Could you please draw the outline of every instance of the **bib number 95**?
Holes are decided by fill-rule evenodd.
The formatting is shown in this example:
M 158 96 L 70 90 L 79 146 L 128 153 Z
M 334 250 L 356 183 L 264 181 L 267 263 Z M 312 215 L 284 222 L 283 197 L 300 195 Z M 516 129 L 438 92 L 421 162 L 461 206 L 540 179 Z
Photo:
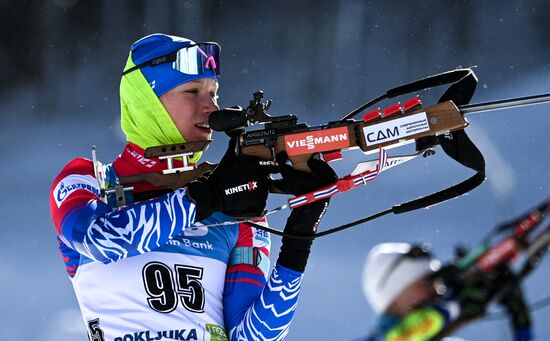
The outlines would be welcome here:
M 169 313 L 175 310 L 179 302 L 189 311 L 196 313 L 203 313 L 205 301 L 204 289 L 200 281 L 203 276 L 203 268 L 176 264 L 173 270 L 165 264 L 158 262 L 150 262 L 144 266 L 142 272 L 145 290 L 149 296 L 147 302 L 151 309 L 161 313 Z

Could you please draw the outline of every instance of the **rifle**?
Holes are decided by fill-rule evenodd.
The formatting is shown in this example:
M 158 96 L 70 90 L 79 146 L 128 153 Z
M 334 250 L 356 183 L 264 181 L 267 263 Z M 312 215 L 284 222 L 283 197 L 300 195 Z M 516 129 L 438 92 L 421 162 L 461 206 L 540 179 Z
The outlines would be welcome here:
M 287 207 L 294 208 L 344 192 L 372 181 L 382 172 L 411 160 L 421 155 L 427 157 L 435 153 L 434 148 L 440 145 L 445 153 L 464 166 L 476 171 L 473 176 L 455 185 L 408 202 L 395 205 L 388 209 L 344 225 L 317 233 L 317 237 L 339 231 L 377 218 L 390 213 L 398 214 L 430 206 L 467 193 L 482 183 L 485 178 L 485 162 L 482 154 L 466 134 L 464 130 L 469 124 L 463 115 L 471 113 L 540 103 L 550 101 L 550 94 L 541 95 L 468 105 L 475 91 L 477 79 L 472 69 L 466 68 L 442 73 L 396 87 L 357 108 L 339 120 L 312 127 L 298 120 L 296 115 L 270 116 L 267 112 L 271 106 L 271 101 L 263 102 L 263 92 L 257 90 L 246 109 L 236 106 L 211 113 L 208 124 L 214 131 L 223 131 L 238 138 L 237 152 L 256 156 L 264 160 L 276 161 L 278 153 L 285 152 L 296 169 L 308 171 L 307 159 L 322 156 L 327 163 L 343 158 L 342 150 L 360 149 L 365 154 L 378 153 L 378 159 L 359 163 L 351 173 L 339 179 L 336 183 L 298 197 L 289 199 L 288 203 L 269 212 L 272 213 Z M 211 164 L 191 165 L 186 161 L 195 151 L 204 150 L 210 141 L 193 141 L 183 144 L 148 148 L 145 152 L 145 157 L 168 158 L 168 169 L 161 173 L 144 174 L 119 179 L 118 193 L 123 193 L 123 185 L 145 180 L 154 185 L 176 189 L 201 176 L 205 170 L 211 170 L 216 166 Z M 364 113 L 361 120 L 357 121 L 352 118 L 380 101 L 446 84 L 451 84 L 436 104 L 423 108 L 420 97 L 416 96 L 402 103 L 397 103 L 383 109 L 378 108 Z M 408 155 L 389 156 L 386 150 L 414 142 L 416 152 Z M 278 235 L 283 235 L 282 231 L 251 223 L 255 226 Z M 247 126 L 263 123 L 263 129 L 246 131 Z M 183 166 L 173 167 L 172 159 L 183 159 Z M 272 192 L 281 193 L 280 189 L 272 188 Z
M 548 250 L 550 245 L 550 223 L 542 225 L 545 218 L 550 212 L 550 198 L 520 217 L 499 225 L 485 237 L 480 246 L 468 252 L 461 248 L 457 250 L 458 256 L 454 262 L 460 273 L 460 280 L 464 281 L 477 276 L 482 276 L 499 271 L 504 268 L 512 274 L 504 276 L 509 280 L 519 283 L 534 270 Z M 531 322 L 530 312 L 520 291 L 515 299 L 518 309 L 522 315 L 521 320 L 525 327 L 530 326 Z M 439 333 L 436 339 L 449 335 L 463 324 L 469 321 L 469 317 L 461 317 Z M 499 283 L 500 287 L 493 300 L 504 297 L 513 284 L 509 282 Z M 511 232 L 494 244 L 489 243 L 493 235 L 511 231 Z M 510 265 L 523 258 L 523 267 L 512 273 Z M 541 226 L 545 228 L 537 230 Z
M 485 178 L 485 162 L 482 154 L 466 134 L 464 130 L 469 124 L 464 115 L 470 113 L 514 107 L 550 101 L 550 94 L 468 105 L 475 90 L 477 79 L 471 68 L 449 71 L 396 87 L 352 111 L 340 120 L 317 126 L 310 127 L 305 123 L 299 123 L 296 115 L 271 116 L 267 114 L 271 101 L 262 102 L 264 94 L 260 91 L 253 93 L 253 98 L 245 109 L 237 106 L 213 112 L 209 119 L 210 127 L 216 131 L 223 131 L 232 136 L 237 136 L 239 141 L 236 152 L 256 156 L 264 160 L 276 161 L 278 153 L 285 152 L 294 168 L 308 172 L 307 162 L 308 158 L 322 156 L 325 161 L 329 162 L 341 159 L 345 150 L 360 149 L 364 154 L 378 153 L 378 159 L 359 163 L 351 173 L 339 179 L 336 183 L 288 200 L 288 204 L 277 208 L 273 212 L 287 207 L 294 208 L 329 197 L 375 180 L 381 172 L 411 160 L 420 155 L 426 157 L 434 154 L 434 146 L 441 145 L 445 153 L 464 166 L 470 168 L 476 172 L 473 176 L 451 187 L 393 207 L 348 224 L 317 233 L 317 237 L 339 231 L 390 213 L 398 214 L 433 205 L 464 194 L 481 184 Z M 445 84 L 451 84 L 435 105 L 424 108 L 418 95 L 402 103 L 398 102 L 384 109 L 377 108 L 365 113 L 359 122 L 351 118 L 382 100 Z M 408 155 L 388 156 L 387 149 L 415 142 L 416 153 Z M 247 126 L 260 123 L 264 125 L 263 129 L 246 131 Z M 280 231 L 256 226 L 282 236 Z M 282 192 L 274 187 L 273 192 Z

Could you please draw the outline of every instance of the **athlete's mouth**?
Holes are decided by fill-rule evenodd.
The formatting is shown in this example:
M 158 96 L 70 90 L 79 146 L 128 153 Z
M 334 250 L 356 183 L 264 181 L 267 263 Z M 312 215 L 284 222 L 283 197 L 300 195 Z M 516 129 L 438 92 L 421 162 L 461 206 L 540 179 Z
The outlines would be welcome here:
M 202 130 L 204 130 L 210 132 L 211 130 L 209 125 L 207 124 L 209 123 L 198 123 L 200 124 L 195 124 L 196 127 Z

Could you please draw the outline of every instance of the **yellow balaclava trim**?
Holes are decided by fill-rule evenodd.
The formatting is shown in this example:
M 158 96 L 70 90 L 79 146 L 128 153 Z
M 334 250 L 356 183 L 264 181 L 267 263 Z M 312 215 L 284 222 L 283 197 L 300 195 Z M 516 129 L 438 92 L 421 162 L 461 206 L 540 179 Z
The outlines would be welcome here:
M 421 308 L 408 314 L 401 320 L 399 324 L 388 331 L 385 337 L 384 341 L 426 341 L 430 340 L 442 330 L 445 322 L 443 315 L 433 308 Z
M 185 140 L 169 114 L 145 78 L 140 70 L 135 70 L 122 76 L 120 87 L 121 113 L 121 127 L 126 136 L 127 141 L 134 143 L 143 149 L 156 146 L 185 143 Z M 202 155 L 202 152 L 198 152 L 188 159 L 193 163 L 198 162 Z M 124 70 L 134 67 L 135 65 L 132 59 L 131 51 Z

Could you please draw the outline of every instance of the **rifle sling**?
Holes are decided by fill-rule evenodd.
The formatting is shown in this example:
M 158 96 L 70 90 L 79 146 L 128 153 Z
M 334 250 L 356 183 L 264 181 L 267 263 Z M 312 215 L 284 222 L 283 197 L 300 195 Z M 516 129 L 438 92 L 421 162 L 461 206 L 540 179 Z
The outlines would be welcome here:
M 279 230 L 272 228 L 267 228 L 261 225 L 249 222 L 247 223 L 259 229 L 265 230 L 276 235 L 299 239 L 310 239 L 327 235 L 379 218 L 390 213 L 399 214 L 431 206 L 464 194 L 472 190 L 481 184 L 485 178 L 485 163 L 483 155 L 470 139 L 464 130 L 459 130 L 444 136 L 440 136 L 435 139 L 429 140 L 434 144 L 440 144 L 445 153 L 464 166 L 473 169 L 477 173 L 469 178 L 459 183 L 439 191 L 411 201 L 396 205 L 389 209 L 384 210 L 358 220 L 323 231 L 317 233 L 311 237 L 297 236 L 286 234 Z M 466 75 L 456 82 L 452 84 L 440 98 L 439 103 L 451 100 L 458 106 L 468 104 L 472 97 L 477 84 L 477 79 L 471 68 Z M 434 87 L 442 83 L 433 84 Z M 428 83 L 422 85 L 428 87 Z
M 464 166 L 473 169 L 477 173 L 469 178 L 457 184 L 432 194 L 402 204 L 396 205 L 392 209 L 393 213 L 398 214 L 430 206 L 456 197 L 464 194 L 472 190 L 481 184 L 485 178 L 485 162 L 483 156 L 479 150 L 470 139 L 464 130 L 459 130 L 446 135 L 438 137 L 438 142 L 447 155 Z M 471 69 L 468 74 L 448 88 L 446 92 L 440 98 L 439 103 L 446 101 L 451 100 L 457 105 L 463 105 L 469 103 L 477 85 L 477 79 Z

